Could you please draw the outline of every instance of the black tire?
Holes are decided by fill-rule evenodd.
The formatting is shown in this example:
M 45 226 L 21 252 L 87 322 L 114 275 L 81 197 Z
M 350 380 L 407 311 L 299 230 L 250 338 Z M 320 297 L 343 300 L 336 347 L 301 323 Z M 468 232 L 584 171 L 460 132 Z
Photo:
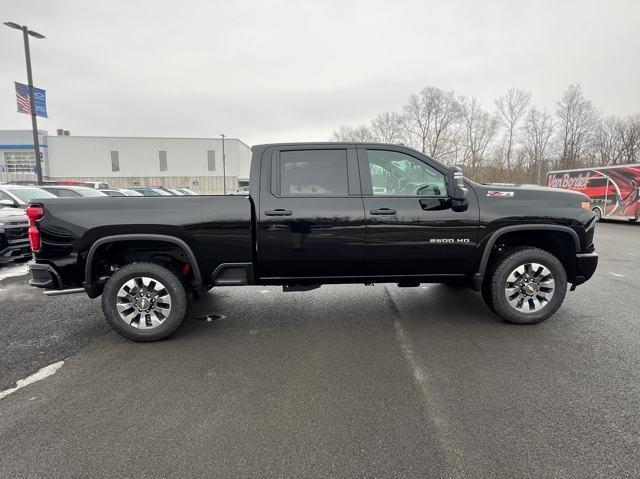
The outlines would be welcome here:
M 592 208 L 592 211 L 595 215 L 595 221 L 598 222 L 602 219 L 602 212 L 600 208 L 599 207 L 596 207 Z
M 492 273 L 486 280 L 483 289 L 483 297 L 487 303 L 488 307 L 504 320 L 514 324 L 534 324 L 542 322 L 554 314 L 562 304 L 567 291 L 567 279 L 566 272 L 561 262 L 552 254 L 542 249 L 531 247 L 519 247 L 508 252 L 498 260 Z M 542 306 L 537 312 L 523 312 L 510 304 L 505 291 L 508 277 L 517 267 L 528 263 L 537 263 L 547 268 L 553 276 L 554 284 L 554 290 L 551 299 Z
M 102 298 L 102 307 L 106 318 L 112 328 L 125 337 L 137 341 L 157 341 L 168 337 L 176 331 L 186 318 L 189 304 L 189 299 L 183 283 L 175 273 L 166 267 L 153 263 L 142 262 L 125 265 L 109 278 L 104 288 Z M 147 329 L 142 329 L 126 323 L 120 316 L 116 306 L 118 292 L 128 281 L 138 277 L 147 277 L 162 283 L 171 299 L 171 308 L 169 313 L 158 326 Z

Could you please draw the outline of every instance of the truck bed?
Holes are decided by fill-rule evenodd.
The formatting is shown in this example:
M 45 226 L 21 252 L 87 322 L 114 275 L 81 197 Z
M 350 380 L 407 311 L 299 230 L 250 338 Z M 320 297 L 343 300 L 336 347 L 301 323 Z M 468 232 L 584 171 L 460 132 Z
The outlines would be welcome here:
M 223 263 L 242 263 L 252 261 L 252 206 L 249 198 L 242 196 L 168 196 L 159 197 L 56 198 L 36 201 L 44 208 L 44 217 L 39 223 L 42 239 L 42 248 L 35 256 L 36 260 L 43 259 L 53 262 L 67 283 L 56 285 L 60 287 L 75 287 L 80 285 L 84 279 L 85 265 L 90 248 L 97 242 L 105 238 L 123 235 L 139 235 L 144 238 L 173 236 L 187 244 L 198 262 L 193 267 L 199 269 L 203 283 L 207 283 L 216 267 Z

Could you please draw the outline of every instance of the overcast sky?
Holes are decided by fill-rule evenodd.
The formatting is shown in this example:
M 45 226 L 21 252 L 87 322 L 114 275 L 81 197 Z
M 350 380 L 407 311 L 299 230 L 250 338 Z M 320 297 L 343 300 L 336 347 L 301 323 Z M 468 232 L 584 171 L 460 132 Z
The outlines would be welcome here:
M 47 90 L 50 120 L 40 120 L 40 127 L 54 133 L 56 128 L 66 128 L 76 135 L 215 137 L 222 132 L 249 142 L 327 140 L 340 124 L 365 124 L 380 111 L 400 109 L 408 96 L 429 84 L 479 98 L 487 108 L 493 108 L 493 100 L 512 86 L 532 91 L 534 104 L 555 112 L 555 103 L 569 84 L 578 82 L 597 108 L 609 114 L 625 115 L 640 112 L 640 2 L 634 0 L 476 1 L 375 0 L 243 1 L 174 1 L 0 0 L 0 20 L 24 23 L 48 38 L 31 42 L 35 84 Z M 29 129 L 29 116 L 17 113 L 13 81 L 26 81 L 21 33 L 3 26 L 0 30 L 0 129 Z

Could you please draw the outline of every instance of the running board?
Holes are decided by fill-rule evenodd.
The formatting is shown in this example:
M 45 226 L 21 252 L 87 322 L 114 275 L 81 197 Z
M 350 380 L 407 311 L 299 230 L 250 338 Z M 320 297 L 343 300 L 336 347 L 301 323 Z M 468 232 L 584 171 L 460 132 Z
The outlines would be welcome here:
M 73 289 L 51 290 L 45 290 L 44 293 L 47 296 L 54 296 L 72 294 L 84 293 L 86 289 L 82 288 L 71 288 Z

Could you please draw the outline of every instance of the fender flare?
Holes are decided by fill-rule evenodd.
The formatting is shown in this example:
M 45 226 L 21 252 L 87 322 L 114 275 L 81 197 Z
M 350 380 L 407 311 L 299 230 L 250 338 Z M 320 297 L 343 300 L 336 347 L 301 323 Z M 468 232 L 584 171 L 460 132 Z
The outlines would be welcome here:
M 561 225 L 539 224 L 524 224 L 522 225 L 513 225 L 500 228 L 492 233 L 489 237 L 484 248 L 478 270 L 473 276 L 473 283 L 474 289 L 479 290 L 482 284 L 492 250 L 499 238 L 508 233 L 515 231 L 537 231 L 542 230 L 557 231 L 567 233 L 572 237 L 574 244 L 576 253 L 581 252 L 580 241 L 576 232 L 570 227 Z
M 93 262 L 95 253 L 100 246 L 110 243 L 134 240 L 153 240 L 171 243 L 179 247 L 183 251 L 190 261 L 195 280 L 195 287 L 198 291 L 203 288 L 202 277 L 195 255 L 187 243 L 183 240 L 174 236 L 154 234 L 122 234 L 120 235 L 114 235 L 103 237 L 94 242 L 89 249 L 86 260 L 85 267 L 85 285 L 92 284 Z

